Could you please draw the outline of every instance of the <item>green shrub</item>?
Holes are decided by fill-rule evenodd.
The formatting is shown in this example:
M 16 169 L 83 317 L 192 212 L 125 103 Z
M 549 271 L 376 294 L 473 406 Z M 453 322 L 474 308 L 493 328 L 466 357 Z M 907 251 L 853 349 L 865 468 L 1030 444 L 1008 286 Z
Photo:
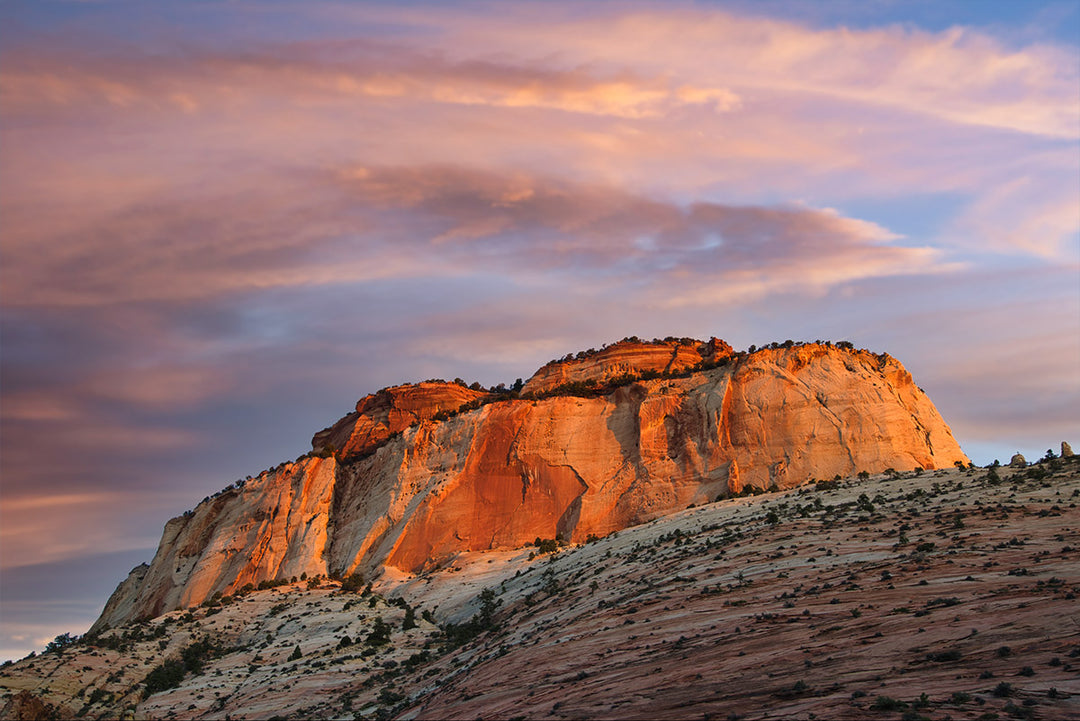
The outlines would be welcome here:
M 179 686 L 186 674 L 184 663 L 178 659 L 167 659 L 152 670 L 143 681 L 144 687 L 144 696 L 147 696 Z
M 365 580 L 362 574 L 354 572 L 347 577 L 342 581 L 341 588 L 343 591 L 354 592 L 362 590 L 365 584 Z
M 382 617 L 376 617 L 373 625 L 373 629 L 368 635 L 365 640 L 365 644 L 372 647 L 390 644 L 392 627 L 383 621 Z
M 883 710 L 887 711 L 902 710 L 907 708 L 907 704 L 903 702 L 884 695 L 879 695 L 871 705 L 870 708 L 873 710 Z
M 555 539 L 542 539 L 537 537 L 533 545 L 537 547 L 537 554 L 543 554 L 552 553 L 558 550 L 558 541 Z

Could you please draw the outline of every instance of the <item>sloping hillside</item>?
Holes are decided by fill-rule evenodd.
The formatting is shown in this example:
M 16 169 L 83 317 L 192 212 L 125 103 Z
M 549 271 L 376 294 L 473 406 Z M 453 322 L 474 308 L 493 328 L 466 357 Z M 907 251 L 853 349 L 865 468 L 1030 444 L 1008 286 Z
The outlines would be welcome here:
M 0 669 L 4 700 L 36 698 L 71 716 L 149 718 L 508 718 L 898 718 L 904 713 L 935 719 L 1080 718 L 1080 637 L 1075 598 L 1080 589 L 1080 465 L 1076 459 L 1044 461 L 1027 469 L 972 469 L 881 475 L 708 504 L 579 545 L 461 553 L 445 568 L 416 576 L 386 574 L 369 589 L 350 578 L 351 591 L 323 579 L 254 592 L 111 631 Z M 147 677 L 158 691 L 144 698 Z

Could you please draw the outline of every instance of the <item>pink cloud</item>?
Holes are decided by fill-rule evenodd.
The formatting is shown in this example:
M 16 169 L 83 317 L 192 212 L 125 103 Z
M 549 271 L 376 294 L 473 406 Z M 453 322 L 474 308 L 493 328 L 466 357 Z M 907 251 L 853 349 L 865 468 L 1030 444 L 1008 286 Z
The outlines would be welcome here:
M 34 182 L 43 144 L 77 144 L 82 168 L 40 168 L 54 178 L 109 170 L 111 184 L 119 179 L 114 169 L 141 163 L 142 175 L 166 158 L 172 183 L 201 177 L 210 166 L 330 163 L 331 158 L 388 166 L 434 163 L 529 171 L 627 185 L 645 193 L 659 186 L 687 197 L 715 191 L 743 199 L 763 192 L 792 193 L 826 184 L 844 193 L 956 190 L 983 195 L 1008 182 L 994 156 L 1025 154 L 1032 139 L 1076 139 L 1080 122 L 1075 51 L 1047 45 L 1008 49 L 987 36 L 964 30 L 929 33 L 897 27 L 865 31 L 813 29 L 790 23 L 712 11 L 665 7 L 607 8 L 581 18 L 574 5 L 544 3 L 479 17 L 464 10 L 364 9 L 365 19 L 382 18 L 421 32 L 423 45 L 405 35 L 389 40 L 371 38 L 105 60 L 80 56 L 78 50 L 44 55 L 27 50 L 7 55 L 0 79 L 6 112 L 12 120 L 11 161 L 19 176 Z M 103 131 L 123 132 L 125 144 L 86 168 Z M 19 127 L 20 121 L 48 126 L 44 131 Z M 38 151 L 23 160 L 27 140 Z M 351 18 L 350 10 L 321 8 Z
M 745 344 L 813 333 L 904 335 L 894 309 L 934 299 L 933 312 L 909 320 L 920 354 L 946 385 L 964 382 L 963 362 L 934 364 L 941 343 L 962 332 L 1009 335 L 992 314 L 954 322 L 940 296 L 1004 252 L 1047 266 L 1074 260 L 1080 210 L 1080 99 L 1076 51 L 1041 43 L 1012 48 L 973 30 L 824 29 L 688 6 L 546 3 L 480 8 L 317 4 L 313 11 L 341 19 L 341 42 L 219 44 L 213 51 L 186 37 L 148 52 L 117 46 L 106 55 L 76 34 L 64 48 L 31 41 L 5 53 L 0 68 L 0 217 L 3 221 L 0 293 L 5 311 L 4 474 L 23 483 L 80 488 L 110 483 L 121 465 L 127 480 L 178 472 L 163 461 L 190 464 L 214 441 L 204 425 L 241 416 L 265 430 L 287 426 L 275 395 L 298 385 L 334 398 L 447 371 L 448 360 L 484 372 L 529 373 L 534 362 L 633 333 L 743 336 Z M 904 238 L 897 217 L 852 209 L 912 196 L 947 195 L 949 208 L 919 236 Z M 1029 342 L 1054 354 L 1053 371 L 1012 385 L 1041 398 L 1077 396 L 1060 346 L 1038 333 Z M 1006 434 L 1020 410 L 981 426 L 977 409 L 960 416 L 971 432 Z M 63 554 L 109 538 L 61 527 Z M 1005 277 L 995 285 L 965 286 L 980 303 L 1015 286 Z M 965 392 L 1006 381 L 987 360 Z M 389 37 L 351 34 L 356 20 L 403 29 Z M 75 515 L 48 516 L 46 509 L 31 519 L 39 530 L 64 525 Z M 238 408 L 262 395 L 257 421 Z M 1039 325 L 1040 317 L 1010 316 L 1009 325 Z M 1067 336 L 1073 317 L 1052 316 Z M 1073 302 L 1076 296 L 1054 291 L 1053 303 Z M 961 347 L 996 348 L 967 337 Z

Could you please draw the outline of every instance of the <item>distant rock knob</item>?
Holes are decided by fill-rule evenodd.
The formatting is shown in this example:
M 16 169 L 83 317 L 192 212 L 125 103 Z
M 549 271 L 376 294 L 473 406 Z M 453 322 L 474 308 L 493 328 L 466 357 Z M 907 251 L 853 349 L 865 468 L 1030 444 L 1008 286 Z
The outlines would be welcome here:
M 1026 467 L 1027 463 L 1025 457 L 1018 452 L 1011 457 L 1010 463 L 1010 467 L 1015 467 L 1019 468 Z
M 1064 458 L 1072 457 L 1074 454 L 1068 442 L 1062 440 L 1061 445 L 1061 457 Z

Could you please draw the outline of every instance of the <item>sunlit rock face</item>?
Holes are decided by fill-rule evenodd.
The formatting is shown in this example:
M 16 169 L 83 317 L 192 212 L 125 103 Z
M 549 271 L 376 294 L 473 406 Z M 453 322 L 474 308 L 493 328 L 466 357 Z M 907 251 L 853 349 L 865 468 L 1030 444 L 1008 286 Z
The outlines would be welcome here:
M 416 384 L 392 387 L 364 397 L 356 405 L 355 411 L 345 416 L 332 426 L 316 434 L 311 441 L 314 451 L 336 451 L 339 456 L 348 458 L 367 454 L 386 442 L 391 436 L 420 421 L 432 419 L 441 412 L 455 411 L 463 405 L 486 395 L 483 391 L 473 390 L 456 383 L 424 382 Z
M 248 583 L 322 573 L 376 573 L 384 564 L 412 573 L 435 567 L 461 551 L 520 546 L 540 537 L 580 541 L 749 488 L 790 487 L 813 480 L 889 469 L 934 468 L 969 462 L 935 408 L 899 362 L 889 356 L 813 343 L 734 355 L 723 342 L 695 344 L 619 344 L 557 372 L 541 370 L 523 389 L 536 395 L 566 383 L 597 379 L 601 386 L 580 396 L 502 399 L 439 421 L 443 413 L 484 395 L 455 384 L 403 386 L 361 400 L 357 411 L 315 437 L 315 446 L 333 441 L 339 456 L 290 463 L 201 504 L 191 515 L 169 521 L 152 564 L 135 569 L 110 600 L 99 623 L 116 623 L 200 603 L 217 592 L 228 593 Z M 657 371 L 660 345 L 668 356 L 657 377 L 605 388 L 603 382 L 632 372 Z
M 584 351 L 560 361 L 552 361 L 540 369 L 526 382 L 522 391 L 524 395 L 541 394 L 565 384 L 592 380 L 603 382 L 628 373 L 654 372 L 659 373 L 685 371 L 704 361 L 711 360 L 716 361 L 733 355 L 733 349 L 724 341 L 714 338 L 706 343 L 689 339 L 647 343 L 623 341 L 601 349 Z
M 287 463 L 246 482 L 242 488 L 230 489 L 200 504 L 194 511 L 168 521 L 152 563 L 135 568 L 109 600 L 94 629 L 138 618 L 150 618 L 171 610 L 197 605 L 218 593 L 230 594 L 249 583 L 327 572 L 326 555 L 329 539 L 329 514 L 335 483 L 336 461 L 332 458 L 307 458 L 295 463 Z

